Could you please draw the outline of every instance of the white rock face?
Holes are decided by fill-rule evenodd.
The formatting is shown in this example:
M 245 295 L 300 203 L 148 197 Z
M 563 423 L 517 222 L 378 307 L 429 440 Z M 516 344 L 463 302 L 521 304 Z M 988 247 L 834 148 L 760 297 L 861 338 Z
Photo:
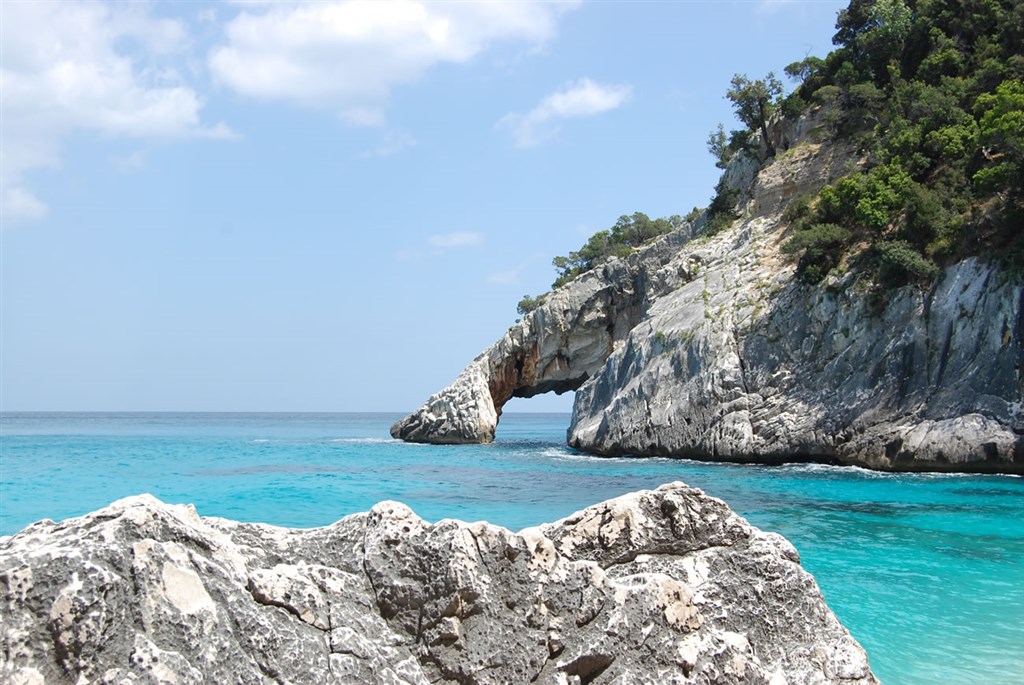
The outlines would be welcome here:
M 516 533 L 485 523 L 425 522 L 400 503 L 386 502 L 321 529 L 293 530 L 200 517 L 190 507 L 166 505 L 148 496 L 130 498 L 76 520 L 36 523 L 14 537 L 0 539 L 0 589 L 3 623 L 0 683 L 400 683 L 423 684 L 448 680 L 464 683 L 876 683 L 863 651 L 826 606 L 812 577 L 801 568 L 795 549 L 779 535 L 760 532 L 717 500 L 679 483 L 601 503 L 561 521 Z
M 878 299 L 851 274 L 824 287 L 808 287 L 794 278 L 795 264 L 779 255 L 788 228 L 782 214 L 792 199 L 811 194 L 858 162 L 853 150 L 815 143 L 815 119 L 777 129 L 779 155 L 758 172 L 749 159 L 737 158 L 724 177 L 739 193 L 741 217 L 728 229 L 712 237 L 700 236 L 706 220 L 660 239 L 623 260 L 615 259 L 555 291 L 545 303 L 474 361 L 476 385 L 469 391 L 465 375 L 392 430 L 394 437 L 421 442 L 472 442 L 492 439 L 502 404 L 510 397 L 577 388 L 569 445 L 600 455 L 652 455 L 770 463 L 800 459 L 859 465 L 882 470 L 935 470 L 1024 473 L 1024 345 L 1024 292 L 1020 278 L 973 258 L 950 266 L 928 292 L 909 285 Z M 496 411 L 474 414 L 474 401 Z

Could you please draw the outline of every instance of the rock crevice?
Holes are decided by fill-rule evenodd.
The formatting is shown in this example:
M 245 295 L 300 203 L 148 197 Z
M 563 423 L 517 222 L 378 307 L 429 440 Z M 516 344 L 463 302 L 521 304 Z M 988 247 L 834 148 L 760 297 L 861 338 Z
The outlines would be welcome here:
M 752 527 L 720 501 L 679 482 L 598 504 L 564 520 L 515 533 L 486 523 L 425 522 L 403 505 L 390 501 L 321 529 L 292 530 L 199 517 L 187 507 L 166 505 L 148 496 L 125 499 L 98 513 L 60 523 L 40 522 L 0 542 L 0 595 L 3 617 L 0 681 L 7 683 L 266 683 L 462 683 L 589 682 L 736 683 L 803 682 L 875 684 L 865 654 L 828 608 L 788 541 Z

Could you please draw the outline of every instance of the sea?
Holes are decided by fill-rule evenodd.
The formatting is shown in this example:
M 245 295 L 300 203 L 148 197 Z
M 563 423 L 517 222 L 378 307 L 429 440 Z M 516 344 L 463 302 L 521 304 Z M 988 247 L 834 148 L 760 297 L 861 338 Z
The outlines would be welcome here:
M 875 674 L 887 685 L 1024 684 L 1024 478 L 990 475 L 886 474 L 855 468 L 802 464 L 779 466 L 736 465 L 663 458 L 600 458 L 564 446 L 569 414 L 504 414 L 493 445 L 429 446 L 393 441 L 388 429 L 399 413 L 0 413 L 0 535 L 12 535 L 34 520 L 76 517 L 129 495 L 149 493 L 169 503 L 193 503 L 201 514 L 294 527 L 322 526 L 385 500 L 403 501 L 425 519 L 486 520 L 515 530 L 555 520 L 610 497 L 679 480 L 722 499 L 756 526 L 785 535 L 799 550 L 803 566 L 815 576 L 830 607 L 867 651 Z

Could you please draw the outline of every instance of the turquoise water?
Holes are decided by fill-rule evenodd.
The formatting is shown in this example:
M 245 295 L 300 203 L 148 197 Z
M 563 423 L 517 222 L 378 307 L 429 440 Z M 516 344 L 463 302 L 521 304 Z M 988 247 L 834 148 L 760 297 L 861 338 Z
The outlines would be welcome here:
M 662 459 L 607 459 L 585 456 L 563 446 L 567 414 L 505 414 L 493 445 L 448 447 L 413 445 L 392 441 L 387 433 L 394 414 L 5 414 L 0 417 L 0 534 L 11 534 L 39 518 L 59 519 L 91 511 L 125 495 L 149 492 L 168 502 L 194 503 L 202 514 L 291 526 L 320 526 L 389 498 L 404 501 L 425 518 L 485 519 L 515 529 L 557 519 L 605 498 L 679 479 L 721 498 L 756 525 L 784 534 L 800 551 L 804 566 L 815 575 L 831 607 L 867 650 L 876 674 L 887 684 L 1024 684 L 1024 478 L 990 476 L 892 475 L 814 465 L 771 467 L 714 464 Z

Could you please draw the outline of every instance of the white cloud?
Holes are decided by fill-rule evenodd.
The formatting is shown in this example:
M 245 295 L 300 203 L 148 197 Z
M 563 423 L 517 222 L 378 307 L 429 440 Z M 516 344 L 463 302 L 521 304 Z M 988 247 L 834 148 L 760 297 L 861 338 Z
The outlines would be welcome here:
M 761 0 L 756 6 L 756 10 L 763 13 L 773 13 L 785 8 L 787 6 L 797 4 L 797 0 Z
M 490 284 L 509 286 L 518 284 L 522 281 L 524 273 L 550 264 L 549 257 L 543 253 L 534 253 L 526 259 L 515 266 L 490 272 L 486 277 L 485 281 Z
M 458 248 L 481 245 L 484 241 L 484 236 L 478 232 L 461 231 L 451 233 L 442 235 L 434 235 L 429 238 L 428 243 L 431 247 L 442 249 Z
M 395 257 L 398 261 L 403 262 L 415 261 L 423 257 L 424 255 L 421 251 L 404 249 L 395 253 Z
M 797 0 L 759 0 L 755 8 L 762 11 L 774 11 L 783 7 L 783 6 L 792 4 Z
M 108 5 L 94 2 L 12 2 L 3 4 L 2 40 L 0 50 L 0 87 L 3 91 L 3 166 L 0 170 L 0 191 L 5 199 L 2 218 L 11 221 L 44 217 L 45 205 L 24 187 L 23 175 L 30 170 L 60 166 L 60 141 L 73 131 L 84 130 L 112 136 L 165 139 L 188 137 L 228 138 L 234 135 L 224 123 L 209 128 L 200 122 L 201 97 L 182 81 L 170 58 L 187 47 L 185 28 L 180 22 L 150 17 L 144 4 L 124 3 Z
M 41 202 L 25 189 L 16 187 L 0 188 L 0 217 L 14 221 L 40 219 L 46 216 L 49 210 L 45 204 Z
M 533 109 L 525 114 L 509 113 L 498 122 L 498 126 L 510 129 L 518 146 L 527 147 L 536 145 L 556 131 L 558 120 L 591 116 L 618 108 L 628 100 L 632 91 L 631 86 L 624 84 L 602 84 L 585 78 L 567 85 L 562 89 L 547 96 Z
M 523 41 L 537 45 L 554 35 L 559 16 L 579 4 L 578 0 L 563 2 L 446 2 L 349 0 L 340 2 L 311 2 L 249 6 L 227 25 L 227 42 L 210 53 L 209 66 L 216 79 L 241 94 L 254 98 L 336 109 L 348 121 L 365 125 L 365 112 L 380 112 L 394 86 L 415 80 L 427 70 L 441 63 L 460 63 L 468 61 L 494 43 L 502 41 Z

